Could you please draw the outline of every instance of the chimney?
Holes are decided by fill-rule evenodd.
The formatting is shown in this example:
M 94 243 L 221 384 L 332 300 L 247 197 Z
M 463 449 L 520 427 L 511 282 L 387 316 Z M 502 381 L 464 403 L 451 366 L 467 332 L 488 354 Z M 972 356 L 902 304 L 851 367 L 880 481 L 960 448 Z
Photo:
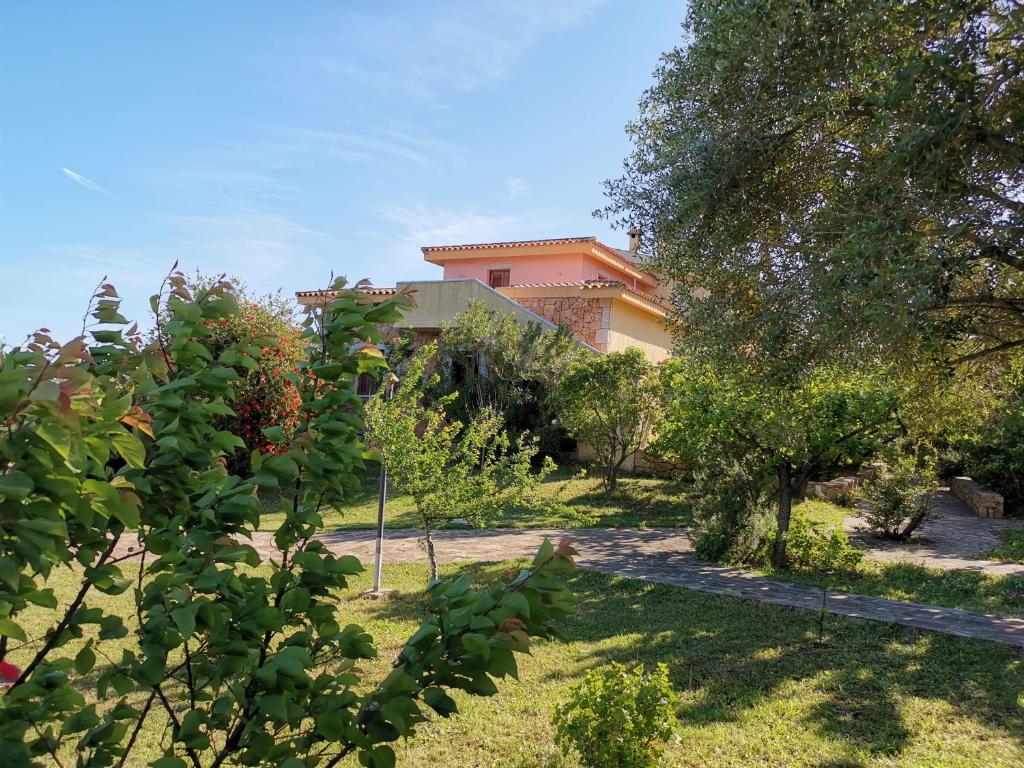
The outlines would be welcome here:
M 629 251 L 635 252 L 639 252 L 641 247 L 641 232 L 637 227 L 633 227 L 628 231 L 629 239 Z

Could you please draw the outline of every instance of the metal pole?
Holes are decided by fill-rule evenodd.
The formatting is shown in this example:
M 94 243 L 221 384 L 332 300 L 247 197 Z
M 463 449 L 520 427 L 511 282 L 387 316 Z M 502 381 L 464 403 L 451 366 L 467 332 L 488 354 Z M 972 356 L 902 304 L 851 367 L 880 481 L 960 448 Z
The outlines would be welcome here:
M 386 462 L 382 459 L 380 468 L 378 510 L 377 532 L 373 592 L 377 593 L 381 592 L 382 568 L 382 554 L 384 535 L 384 516 L 387 488 L 387 473 Z
M 374 577 L 373 586 L 371 594 L 379 596 L 383 594 L 382 581 L 382 571 L 384 531 L 384 520 L 387 492 L 387 465 L 385 459 L 382 455 L 379 480 L 377 535 L 376 539 Z M 397 379 L 392 373 L 384 383 L 386 400 L 391 400 Z

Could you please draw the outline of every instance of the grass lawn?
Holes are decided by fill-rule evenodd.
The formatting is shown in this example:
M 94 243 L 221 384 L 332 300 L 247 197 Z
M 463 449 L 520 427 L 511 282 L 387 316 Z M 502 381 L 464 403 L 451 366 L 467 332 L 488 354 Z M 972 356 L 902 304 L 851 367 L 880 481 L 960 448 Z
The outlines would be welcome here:
M 540 494 L 548 502 L 557 500 L 558 504 L 528 505 L 506 509 L 500 514 L 482 521 L 483 527 L 516 528 L 561 527 L 672 527 L 689 525 L 691 518 L 685 494 L 679 487 L 668 480 L 644 477 L 623 477 L 615 494 L 605 496 L 596 477 L 574 478 L 571 470 L 561 469 L 541 485 Z M 365 475 L 360 489 L 345 506 L 327 509 L 323 515 L 326 530 L 350 530 L 376 528 L 378 496 L 378 475 L 372 471 Z M 385 527 L 398 529 L 418 527 L 411 497 L 394 494 L 387 499 Z M 268 495 L 264 500 L 264 512 L 261 522 L 261 530 L 275 530 L 282 520 L 280 496 Z
M 848 768 L 874 766 L 992 768 L 1024 765 L 1024 662 L 1020 649 L 910 630 L 884 624 L 827 618 L 823 642 L 818 643 L 818 616 L 812 614 L 582 571 L 573 579 L 579 610 L 565 625 L 565 640 L 537 642 L 532 656 L 521 659 L 520 680 L 500 681 L 498 696 L 475 700 L 458 694 L 462 715 L 425 725 L 416 740 L 399 747 L 399 766 L 427 768 L 450 765 L 525 768 L 575 765 L 557 756 L 550 719 L 553 708 L 588 669 L 614 661 L 668 664 L 679 697 L 679 744 L 672 747 L 665 765 L 710 768 L 771 766 Z M 348 603 L 346 620 L 365 624 L 377 640 L 382 659 L 364 666 L 371 678 L 382 672 L 401 643 L 417 627 L 426 567 L 406 565 L 388 567 L 385 580 L 398 591 L 383 601 L 359 599 Z M 467 568 L 487 578 L 507 565 L 446 567 L 447 575 Z M 154 721 L 144 738 L 149 758 L 155 755 L 161 723 Z M 355 592 L 368 585 L 363 577 L 352 586 Z
M 811 572 L 769 573 L 773 578 L 897 600 L 937 605 L 1010 616 L 1024 616 L 1024 575 L 1008 576 L 987 575 L 973 571 L 932 569 L 906 562 L 887 562 L 864 558 L 855 569 L 832 572 Z M 795 510 L 802 511 L 812 521 L 830 528 L 841 524 L 843 517 L 851 514 L 851 510 L 822 500 L 807 500 L 796 506 Z M 1024 557 L 1024 534 L 1018 540 L 1018 557 Z
M 1000 545 L 982 554 L 983 558 L 1001 562 L 1024 563 L 1024 529 L 1000 531 L 999 536 L 1002 541 Z

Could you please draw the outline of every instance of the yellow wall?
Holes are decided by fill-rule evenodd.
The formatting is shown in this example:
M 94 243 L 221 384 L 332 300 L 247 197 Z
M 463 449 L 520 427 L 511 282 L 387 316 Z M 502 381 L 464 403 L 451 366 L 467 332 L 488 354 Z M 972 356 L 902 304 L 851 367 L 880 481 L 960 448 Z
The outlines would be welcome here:
M 613 300 L 611 309 L 607 351 L 622 351 L 629 347 L 636 347 L 642 350 L 650 362 L 660 362 L 671 356 L 672 340 L 671 334 L 664 325 L 662 320 L 621 300 Z

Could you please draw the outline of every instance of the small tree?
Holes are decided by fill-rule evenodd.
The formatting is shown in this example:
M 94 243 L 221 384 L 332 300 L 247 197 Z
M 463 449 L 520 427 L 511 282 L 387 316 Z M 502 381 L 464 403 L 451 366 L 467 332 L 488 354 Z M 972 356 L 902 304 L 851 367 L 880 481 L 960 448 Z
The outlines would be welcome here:
M 741 474 L 757 485 L 749 495 L 752 500 L 771 490 L 776 497 L 776 534 L 771 556 L 773 565 L 781 570 L 787 566 L 786 539 L 794 499 L 803 494 L 808 478 L 817 473 L 827 473 L 867 459 L 896 431 L 895 411 L 898 401 L 894 388 L 880 374 L 823 366 L 812 370 L 782 388 L 743 369 L 731 370 L 680 360 L 665 369 L 667 414 L 659 435 L 658 448 L 713 476 L 718 467 L 728 468 L 740 461 L 747 469 Z M 729 549 L 729 542 L 722 541 L 723 552 Z M 726 528 L 734 534 L 740 529 Z
M 656 370 L 638 349 L 630 348 L 625 351 L 587 357 L 577 362 L 561 380 L 553 396 L 556 412 L 568 432 L 592 447 L 603 466 L 602 481 L 604 489 L 609 493 L 615 490 L 620 470 L 625 461 L 645 445 L 662 414 Z
M 550 458 L 546 458 L 539 472 L 532 472 L 531 461 L 537 453 L 536 443 L 524 435 L 516 442 L 502 429 L 501 419 L 487 408 L 466 423 L 448 419 L 446 408 L 456 395 L 448 396 L 430 405 L 425 391 L 436 383 L 436 374 L 428 375 L 425 370 L 437 353 L 436 345 L 430 344 L 421 348 L 409 362 L 400 384 L 391 396 L 383 389 L 369 401 L 366 408 L 368 433 L 386 465 L 390 479 L 398 489 L 412 496 L 424 535 L 424 545 L 431 567 L 431 581 L 438 579 L 438 563 L 432 534 L 447 521 L 460 518 L 476 522 L 486 515 L 518 502 L 556 468 Z
M 377 305 L 337 281 L 330 300 L 312 310 L 304 325 L 302 375 L 289 374 L 300 395 L 299 422 L 290 441 L 279 426 L 263 430 L 274 451 L 253 454 L 254 475 L 246 480 L 228 472 L 224 458 L 241 447 L 240 438 L 216 425 L 233 414 L 240 377 L 234 366 L 258 363 L 261 347 L 248 337 L 211 353 L 211 330 L 240 311 L 230 284 L 218 283 L 192 292 L 181 274 L 171 274 L 152 307 L 167 307 L 152 345 L 126 326 L 113 286 L 101 286 L 93 310 L 96 326 L 63 346 L 42 332 L 0 357 L 0 660 L 19 669 L 16 682 L 0 699 L 0 764 L 27 767 L 48 754 L 58 766 L 69 752 L 81 768 L 139 766 L 138 744 L 155 739 L 161 754 L 154 768 L 212 768 L 225 765 L 334 767 L 352 753 L 368 768 L 393 767 L 392 741 L 412 735 L 429 710 L 446 717 L 457 711 L 450 690 L 488 696 L 497 690 L 493 678 L 516 674 L 514 653 L 528 650 L 528 634 L 547 633 L 569 607 L 569 594 L 559 575 L 571 568 L 571 549 L 545 543 L 531 567 L 486 591 L 475 591 L 466 578 L 431 586 L 427 617 L 380 679 L 367 679 L 359 663 L 377 655 L 369 633 L 345 620 L 344 588 L 361 567 L 356 558 L 335 556 L 319 538 L 322 505 L 337 503 L 356 487 L 364 453 L 355 378 L 381 360 L 353 350 L 356 341 L 379 339 L 378 325 L 399 319 L 396 301 Z M 271 558 L 249 544 L 260 528 L 259 488 L 281 488 L 286 497 L 285 518 L 273 532 Z M 28 609 L 51 611 L 49 629 L 37 636 L 26 619 Z M 75 586 L 62 603 L 48 580 L 61 573 Z M 112 611 L 108 595 L 128 594 L 131 609 Z

